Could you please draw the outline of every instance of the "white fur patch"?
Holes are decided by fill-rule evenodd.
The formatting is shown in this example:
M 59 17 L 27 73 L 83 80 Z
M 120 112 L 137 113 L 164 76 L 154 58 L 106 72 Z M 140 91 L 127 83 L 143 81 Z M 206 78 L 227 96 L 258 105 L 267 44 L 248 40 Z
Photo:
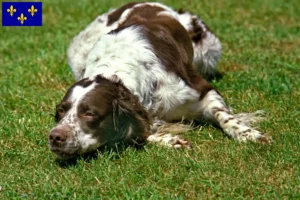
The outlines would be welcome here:
M 99 16 L 73 39 L 68 49 L 68 62 L 71 67 L 72 70 L 76 81 L 78 81 L 83 78 L 82 77 L 86 67 L 85 64 L 87 56 L 93 46 L 100 36 L 106 34 L 117 27 L 117 24 L 108 27 L 106 24 L 107 24 L 108 16 L 109 13 L 104 14 Z
M 69 100 L 75 105 L 73 107 L 77 106 L 82 98 L 95 87 L 95 83 L 92 84 L 87 87 L 77 86 L 74 87 L 71 95 Z

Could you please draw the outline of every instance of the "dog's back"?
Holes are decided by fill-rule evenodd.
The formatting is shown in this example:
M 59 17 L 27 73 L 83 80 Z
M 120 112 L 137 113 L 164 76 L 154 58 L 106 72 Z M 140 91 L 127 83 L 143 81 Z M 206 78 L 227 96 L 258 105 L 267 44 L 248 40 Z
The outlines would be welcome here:
M 133 94 L 137 96 L 144 107 L 149 111 L 152 116 L 156 116 L 166 121 L 179 120 L 184 116 L 188 117 L 188 114 L 194 110 L 187 108 L 182 109 L 186 102 L 197 102 L 201 95 L 204 96 L 212 87 L 196 73 L 193 64 L 193 52 L 192 41 L 184 27 L 178 22 L 170 12 L 162 8 L 149 5 L 137 7 L 129 13 L 125 20 L 121 21 L 118 28 L 103 36 L 97 41 L 87 57 L 86 70 L 84 74 L 84 78 L 88 78 L 100 74 L 109 79 L 113 78 L 121 80 L 124 84 Z
M 161 3 L 129 3 L 119 8 L 103 14 L 99 16 L 73 39 L 68 51 L 68 61 L 77 81 L 82 78 L 86 67 L 86 59 L 91 49 L 99 38 L 111 31 L 135 22 L 157 20 L 158 17 L 162 19 L 167 16 L 172 17 L 180 23 L 187 31 L 194 50 L 194 54 L 193 61 L 196 68 L 203 76 L 208 77 L 214 76 L 216 72 L 216 66 L 221 54 L 221 44 L 217 37 L 211 32 L 199 17 L 188 12 L 181 10 L 177 12 Z M 178 35 L 176 35 L 177 40 L 182 38 Z

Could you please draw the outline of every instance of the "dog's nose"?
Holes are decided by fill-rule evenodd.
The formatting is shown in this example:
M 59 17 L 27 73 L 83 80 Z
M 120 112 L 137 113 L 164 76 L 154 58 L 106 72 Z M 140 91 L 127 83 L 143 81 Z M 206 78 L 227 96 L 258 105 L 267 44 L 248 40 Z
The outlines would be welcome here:
M 71 131 L 71 130 L 68 126 L 62 125 L 60 125 L 53 129 L 52 129 L 50 133 L 49 134 L 49 140 L 51 144 L 56 145 L 61 145 L 66 142 L 66 141 L 70 135 Z
M 60 144 L 66 141 L 67 137 L 67 135 L 63 132 L 55 131 L 51 131 L 50 136 L 49 134 L 49 139 L 51 143 L 53 143 Z

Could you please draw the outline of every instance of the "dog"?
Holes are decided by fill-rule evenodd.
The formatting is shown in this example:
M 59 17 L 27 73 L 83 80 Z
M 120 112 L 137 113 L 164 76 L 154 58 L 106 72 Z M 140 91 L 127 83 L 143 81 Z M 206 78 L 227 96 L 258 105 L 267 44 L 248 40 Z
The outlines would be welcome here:
M 226 105 L 221 95 L 205 78 L 214 77 L 217 72 L 216 67 L 221 55 L 221 44 L 219 40 L 199 17 L 186 11 L 180 10 L 176 11 L 171 8 L 159 3 L 130 3 L 99 16 L 73 39 L 68 50 L 68 61 L 77 82 L 69 88 L 61 102 L 57 105 L 55 117 L 57 124 L 49 133 L 49 141 L 50 149 L 61 159 L 68 159 L 94 151 L 104 146 L 111 146 L 117 143 L 123 143 L 127 145 L 143 145 L 147 143 L 155 143 L 177 148 L 191 148 L 191 143 L 176 134 L 192 129 L 189 124 L 179 123 L 183 121 L 207 121 L 215 124 L 220 127 L 227 136 L 241 142 L 249 141 L 267 143 L 271 141 L 270 137 L 251 127 L 249 123 L 256 120 L 255 114 L 240 114 L 234 115 Z

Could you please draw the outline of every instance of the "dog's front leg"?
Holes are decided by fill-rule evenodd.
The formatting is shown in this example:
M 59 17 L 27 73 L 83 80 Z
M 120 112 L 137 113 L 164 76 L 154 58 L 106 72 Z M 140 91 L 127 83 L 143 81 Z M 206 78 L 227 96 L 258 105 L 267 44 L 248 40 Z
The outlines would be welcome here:
M 244 114 L 240 114 L 234 115 L 226 105 L 223 99 L 215 90 L 211 90 L 203 98 L 200 103 L 201 110 L 205 119 L 216 122 L 223 130 L 226 135 L 232 138 L 242 142 L 250 141 L 257 142 L 268 143 L 271 141 L 271 137 L 265 135 L 261 132 L 250 127 L 251 122 L 257 121 L 255 120 L 260 118 L 256 116 L 252 113 Z
M 191 149 L 191 143 L 187 140 L 175 134 L 185 132 L 192 129 L 191 125 L 187 125 L 180 123 L 168 123 L 162 120 L 154 119 L 151 128 L 151 134 L 147 139 L 148 142 L 171 147 L 176 148 L 184 148 Z

